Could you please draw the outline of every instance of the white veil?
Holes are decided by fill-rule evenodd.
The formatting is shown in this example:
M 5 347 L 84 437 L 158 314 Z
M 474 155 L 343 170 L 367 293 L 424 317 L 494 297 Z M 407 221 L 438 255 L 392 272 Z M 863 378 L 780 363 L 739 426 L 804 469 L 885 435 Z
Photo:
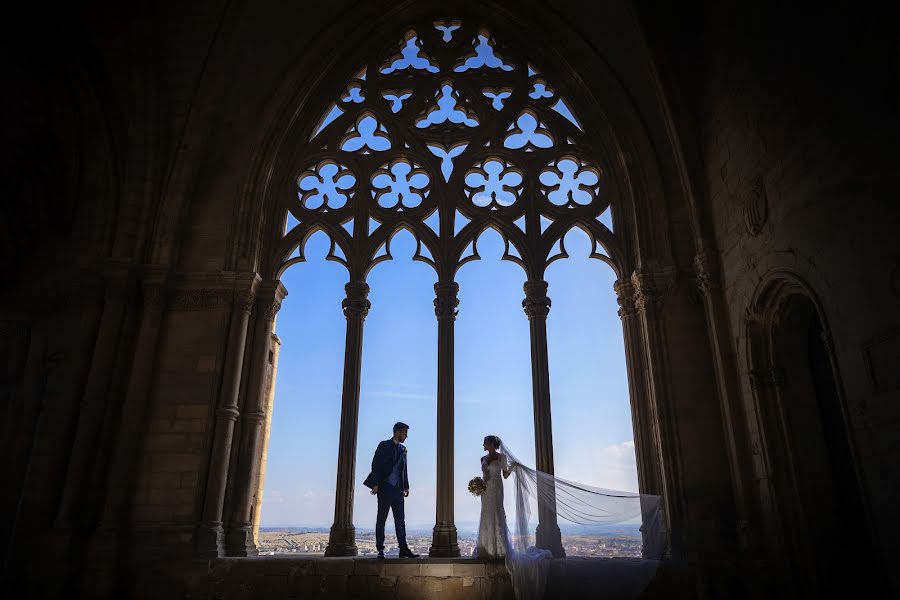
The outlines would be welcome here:
M 506 566 L 510 573 L 517 600 L 539 600 L 543 596 L 552 556 L 550 550 L 535 548 L 529 526 L 531 501 L 535 499 L 540 509 L 572 523 L 589 526 L 621 523 L 641 518 L 642 560 L 598 561 L 595 575 L 619 591 L 623 597 L 637 597 L 653 577 L 664 551 L 666 538 L 661 511 L 661 496 L 602 489 L 562 479 L 526 466 L 520 462 L 504 442 L 501 451 L 505 458 L 504 468 L 515 473 L 515 513 L 510 550 L 506 556 Z

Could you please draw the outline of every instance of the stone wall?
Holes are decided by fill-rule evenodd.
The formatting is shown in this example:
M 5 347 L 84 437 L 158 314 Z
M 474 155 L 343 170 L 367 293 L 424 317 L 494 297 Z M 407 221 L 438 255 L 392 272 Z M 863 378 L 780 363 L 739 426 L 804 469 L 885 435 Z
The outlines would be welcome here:
M 749 428 L 758 418 L 753 408 L 746 319 L 756 296 L 777 273 L 791 273 L 805 282 L 821 305 L 830 335 L 868 508 L 872 533 L 887 564 L 899 557 L 893 539 L 900 527 L 894 508 L 900 500 L 900 478 L 894 464 L 900 453 L 900 392 L 895 375 L 900 337 L 900 295 L 898 291 L 900 209 L 893 183 L 898 156 L 896 112 L 898 57 L 896 37 L 873 14 L 851 13 L 837 6 L 810 10 L 802 3 L 773 10 L 762 6 L 711 5 L 711 10 L 673 14 L 669 44 L 663 62 L 670 70 L 686 120 L 695 132 L 699 169 L 698 193 L 703 196 L 719 259 L 719 272 L 727 306 L 733 356 Z M 893 587 L 900 590 L 900 579 L 893 573 Z M 758 460 L 759 448 L 754 443 L 750 449 Z

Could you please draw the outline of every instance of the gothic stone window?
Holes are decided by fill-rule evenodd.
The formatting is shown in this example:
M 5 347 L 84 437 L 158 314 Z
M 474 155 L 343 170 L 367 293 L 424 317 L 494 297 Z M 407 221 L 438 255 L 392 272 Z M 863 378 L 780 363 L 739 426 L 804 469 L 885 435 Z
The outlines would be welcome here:
M 305 241 L 316 231 L 324 231 L 332 240 L 327 258 L 344 264 L 350 275 L 344 309 L 348 324 L 335 514 L 326 555 L 356 555 L 352 508 L 363 322 L 369 309 L 367 275 L 374 265 L 391 258 L 391 237 L 406 228 L 416 239 L 415 259 L 430 264 L 437 272 L 435 311 L 438 321 L 437 515 L 432 556 L 459 556 L 453 513 L 453 385 L 453 324 L 457 307 L 455 274 L 462 264 L 479 258 L 477 240 L 490 227 L 504 239 L 504 259 L 520 264 L 526 274 L 523 307 L 530 322 L 537 468 L 553 473 L 546 321 L 550 306 L 544 274 L 549 263 L 567 256 L 563 238 L 575 226 L 590 237 L 591 257 L 603 260 L 621 277 L 621 245 L 613 233 L 611 207 L 613 192 L 597 141 L 582 126 L 559 83 L 477 23 L 444 20 L 417 24 L 345 81 L 308 131 L 308 140 L 296 156 L 296 190 L 282 195 L 284 224 L 276 258 L 279 272 L 302 260 Z M 537 543 L 562 556 L 559 530 L 551 511 L 542 511 Z

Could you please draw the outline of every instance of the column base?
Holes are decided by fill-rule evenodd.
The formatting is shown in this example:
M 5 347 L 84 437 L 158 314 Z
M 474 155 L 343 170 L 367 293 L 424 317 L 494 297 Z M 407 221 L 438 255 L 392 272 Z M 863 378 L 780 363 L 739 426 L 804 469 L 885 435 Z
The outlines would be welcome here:
M 194 539 L 194 545 L 195 555 L 199 557 L 212 558 L 220 557 L 225 555 L 224 539 L 224 532 L 221 521 L 214 522 L 203 522 L 198 524 L 195 530 Z
M 557 524 L 547 525 L 539 523 L 536 529 L 536 547 L 546 549 L 552 552 L 554 558 L 565 558 L 566 554 L 561 542 L 561 533 Z
M 457 539 L 457 528 L 453 525 L 436 525 L 433 530 L 433 543 L 429 550 L 429 557 L 460 557 L 460 551 Z
M 246 557 L 251 556 L 258 556 L 258 550 L 253 539 L 252 525 L 239 526 L 241 527 L 230 528 L 225 535 L 225 552 L 226 556 Z
M 357 556 L 358 550 L 355 541 L 355 527 L 351 526 L 347 527 L 340 527 L 333 525 L 330 531 L 328 545 L 325 551 L 325 557 L 338 557 Z

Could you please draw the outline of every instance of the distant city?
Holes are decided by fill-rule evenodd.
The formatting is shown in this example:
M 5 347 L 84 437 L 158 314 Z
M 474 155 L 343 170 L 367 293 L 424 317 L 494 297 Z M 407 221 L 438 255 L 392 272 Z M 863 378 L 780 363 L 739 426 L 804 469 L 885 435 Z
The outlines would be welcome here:
M 567 557 L 641 557 L 641 536 L 637 525 L 606 526 L 601 529 L 590 529 L 575 527 L 562 527 L 562 541 Z M 258 548 L 260 555 L 272 556 L 289 554 L 313 556 L 323 556 L 328 543 L 329 530 L 325 527 L 260 527 Z M 429 529 L 411 529 L 407 533 L 407 541 L 412 551 L 425 557 L 431 545 L 433 532 Z M 374 530 L 356 529 L 356 542 L 359 556 L 373 556 L 377 554 Z M 474 530 L 459 529 L 458 542 L 462 557 L 473 557 L 477 538 Z M 393 533 L 385 533 L 385 556 L 397 557 L 399 552 L 396 537 Z

